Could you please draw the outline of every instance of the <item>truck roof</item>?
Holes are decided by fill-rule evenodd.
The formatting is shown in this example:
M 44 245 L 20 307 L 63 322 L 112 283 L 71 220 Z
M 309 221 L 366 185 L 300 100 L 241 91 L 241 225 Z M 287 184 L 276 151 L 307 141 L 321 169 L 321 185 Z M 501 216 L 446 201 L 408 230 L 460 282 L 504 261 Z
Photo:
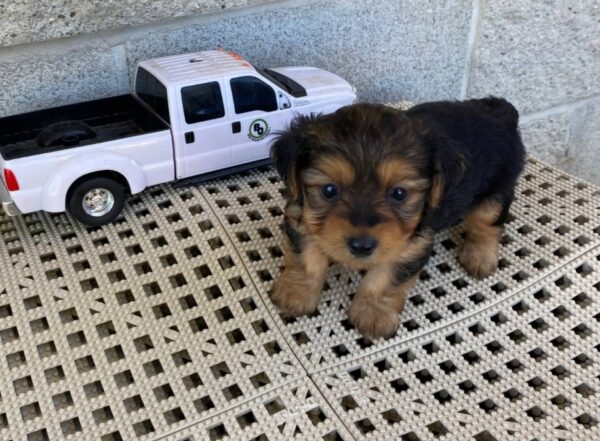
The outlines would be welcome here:
M 254 71 L 253 66 L 236 53 L 220 49 L 218 50 L 204 51 L 157 58 L 143 61 L 138 64 L 153 74 L 165 85 L 174 85 L 191 81 L 197 81 L 213 79 L 220 76 Z

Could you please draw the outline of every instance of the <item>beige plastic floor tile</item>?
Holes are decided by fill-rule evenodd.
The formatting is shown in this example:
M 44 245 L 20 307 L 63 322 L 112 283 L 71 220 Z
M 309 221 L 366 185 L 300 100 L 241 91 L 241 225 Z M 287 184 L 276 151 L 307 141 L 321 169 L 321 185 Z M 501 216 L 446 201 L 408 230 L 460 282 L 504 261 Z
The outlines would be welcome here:
M 257 397 L 232 410 L 199 423 L 164 438 L 165 441 L 196 441 L 208 439 L 258 440 L 262 441 L 275 440 L 307 440 L 340 441 L 353 439 L 347 430 L 321 395 L 311 381 L 296 381 Z
M 505 440 L 600 440 L 598 400 L 600 395 L 600 247 L 592 252 L 574 261 L 545 279 L 474 314 L 427 335 L 411 338 L 363 358 L 317 373 L 313 379 L 356 438 L 403 440 L 475 440 L 482 441 Z
M 129 440 L 146 435 L 150 437 L 228 409 L 305 374 L 279 332 L 224 234 L 195 188 L 158 187 L 130 200 L 123 220 L 101 229 L 86 229 L 70 222 L 66 216 L 35 215 L 13 221 L 3 217 L 0 274 L 0 439 L 20 440 L 60 439 L 71 434 L 73 439 Z
M 468 277 L 456 263 L 456 248 L 460 243 L 460 228 L 440 236 L 435 254 L 410 298 L 397 338 L 372 344 L 360 337 L 346 320 L 345 309 L 360 280 L 355 273 L 332 267 L 320 310 L 310 318 L 282 319 L 268 299 L 268 291 L 281 266 L 282 184 L 269 167 L 197 186 L 154 188 L 130 199 L 123 218 L 111 225 L 95 229 L 81 227 L 65 215 L 31 215 L 15 219 L 0 216 L 0 440 L 149 440 L 250 439 L 263 440 L 316 439 L 430 439 L 447 431 L 446 439 L 539 439 L 593 439 L 597 430 L 598 350 L 598 248 L 600 244 L 599 193 L 595 188 L 530 160 L 503 241 L 501 269 L 494 276 L 479 282 Z

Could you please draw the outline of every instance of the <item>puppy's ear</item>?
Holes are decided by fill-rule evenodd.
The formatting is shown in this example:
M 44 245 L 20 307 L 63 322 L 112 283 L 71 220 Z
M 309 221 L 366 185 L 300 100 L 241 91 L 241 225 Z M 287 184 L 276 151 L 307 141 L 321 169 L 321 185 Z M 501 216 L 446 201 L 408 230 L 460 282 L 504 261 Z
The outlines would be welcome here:
M 428 206 L 431 208 L 436 208 L 445 196 L 451 193 L 453 189 L 460 181 L 464 175 L 467 165 L 467 159 L 453 142 L 441 134 L 427 133 L 425 136 L 425 142 L 429 151 L 432 152 L 432 173 Z
M 300 161 L 303 153 L 307 153 L 309 136 L 307 131 L 309 127 L 315 120 L 317 116 L 300 116 L 292 121 L 288 129 L 279 133 L 271 147 L 271 158 L 274 165 L 280 176 L 289 190 L 289 195 L 291 200 L 299 201 L 301 197 L 301 190 L 299 181 Z

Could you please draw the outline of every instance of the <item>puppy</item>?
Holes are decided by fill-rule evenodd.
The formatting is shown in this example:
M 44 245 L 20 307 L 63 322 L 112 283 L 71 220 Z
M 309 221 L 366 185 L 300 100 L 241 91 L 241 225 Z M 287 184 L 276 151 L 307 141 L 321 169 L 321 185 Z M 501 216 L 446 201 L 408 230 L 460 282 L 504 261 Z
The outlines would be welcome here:
M 271 299 L 285 315 L 295 316 L 308 314 L 317 309 L 330 260 L 366 272 L 348 311 L 349 318 L 359 332 L 371 338 L 394 336 L 409 291 L 415 284 L 419 273 L 430 257 L 435 233 L 463 221 L 466 227 L 466 239 L 458 255 L 459 261 L 469 274 L 477 278 L 486 277 L 496 269 L 502 227 L 513 199 L 515 183 L 524 166 L 525 152 L 518 129 L 518 111 L 502 98 L 491 97 L 460 102 L 435 102 L 418 105 L 405 112 L 378 104 L 358 104 L 345 107 L 330 115 L 300 117 L 294 120 L 287 131 L 280 134 L 272 146 L 271 154 L 273 162 L 288 189 L 284 228 L 288 241 L 284 249 L 285 267 L 271 290 Z

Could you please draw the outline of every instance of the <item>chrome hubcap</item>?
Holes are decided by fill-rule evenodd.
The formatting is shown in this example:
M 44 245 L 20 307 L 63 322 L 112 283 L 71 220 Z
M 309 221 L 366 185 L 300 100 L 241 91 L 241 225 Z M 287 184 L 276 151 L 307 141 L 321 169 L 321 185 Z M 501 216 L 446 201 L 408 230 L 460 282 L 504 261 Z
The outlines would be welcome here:
M 112 193 L 106 189 L 102 188 L 94 188 L 85 194 L 82 201 L 82 206 L 85 213 L 93 217 L 100 217 L 110 212 L 114 205 L 114 197 Z

